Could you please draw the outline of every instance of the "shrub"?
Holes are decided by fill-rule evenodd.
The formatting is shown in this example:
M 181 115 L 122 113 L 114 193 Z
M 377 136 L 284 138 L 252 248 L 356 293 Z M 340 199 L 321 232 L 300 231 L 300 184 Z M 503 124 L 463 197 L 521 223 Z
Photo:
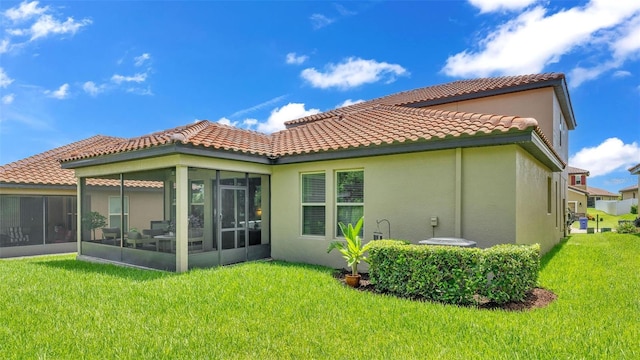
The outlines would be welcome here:
M 409 245 L 405 242 L 391 240 L 375 241 L 370 250 L 370 279 L 378 291 L 389 292 L 405 297 L 419 297 L 430 300 L 453 304 L 468 304 L 476 302 L 475 295 L 479 295 L 497 303 L 523 300 L 527 292 L 536 285 L 539 268 L 539 246 L 501 245 L 487 249 L 434 246 Z
M 370 250 L 371 267 L 370 272 L 370 279 L 379 291 L 388 291 L 404 297 L 420 297 L 430 300 L 454 304 L 467 304 L 472 303 L 481 278 L 479 265 L 480 249 L 465 249 L 453 247 L 410 245 L 389 242 L 381 244 L 377 242 Z
M 523 246 L 508 244 L 503 245 L 498 245 L 484 250 L 481 260 L 481 267 L 483 275 L 487 280 L 479 290 L 479 294 L 496 303 L 504 303 L 512 301 L 522 301 L 528 292 L 536 286 L 539 267 L 540 249 L 539 245 Z
M 638 205 L 632 205 L 630 211 L 631 214 L 638 214 Z
M 633 234 L 637 232 L 636 225 L 632 222 L 623 222 L 618 225 L 616 232 L 622 234 Z

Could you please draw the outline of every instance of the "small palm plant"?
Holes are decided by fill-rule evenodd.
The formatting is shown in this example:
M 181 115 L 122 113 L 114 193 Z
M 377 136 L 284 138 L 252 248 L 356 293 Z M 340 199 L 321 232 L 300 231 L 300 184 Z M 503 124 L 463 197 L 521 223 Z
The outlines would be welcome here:
M 367 257 L 363 254 L 370 248 L 371 243 L 362 246 L 362 240 L 359 235 L 361 229 L 363 224 L 363 217 L 361 217 L 354 227 L 351 223 L 346 226 L 340 221 L 339 226 L 346 241 L 346 243 L 341 241 L 334 241 L 328 246 L 327 253 L 334 249 L 338 249 L 346 261 L 348 266 L 352 268 L 352 276 L 359 278 L 360 276 L 357 269 L 359 263 L 362 261 L 368 262 Z

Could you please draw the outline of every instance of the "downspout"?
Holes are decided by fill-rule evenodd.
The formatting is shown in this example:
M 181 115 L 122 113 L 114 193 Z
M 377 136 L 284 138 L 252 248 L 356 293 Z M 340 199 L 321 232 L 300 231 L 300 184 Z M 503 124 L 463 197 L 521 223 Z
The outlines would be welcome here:
M 454 211 L 454 233 L 456 238 L 462 238 L 462 148 L 456 148 L 455 161 L 455 188 Z

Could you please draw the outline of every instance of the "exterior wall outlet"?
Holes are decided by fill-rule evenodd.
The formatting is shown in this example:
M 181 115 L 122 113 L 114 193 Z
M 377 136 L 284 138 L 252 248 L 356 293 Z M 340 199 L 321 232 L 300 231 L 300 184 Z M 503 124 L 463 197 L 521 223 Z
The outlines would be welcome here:
M 436 216 L 434 216 L 430 218 L 431 226 L 433 227 L 438 226 L 438 217 Z

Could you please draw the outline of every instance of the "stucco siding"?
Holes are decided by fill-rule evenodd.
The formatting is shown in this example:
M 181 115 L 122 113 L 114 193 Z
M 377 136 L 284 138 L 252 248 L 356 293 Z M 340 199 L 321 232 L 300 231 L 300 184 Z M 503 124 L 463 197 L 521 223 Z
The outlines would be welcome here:
M 570 190 L 568 190 L 568 197 L 567 199 L 569 208 L 574 212 L 579 213 L 586 214 L 587 210 L 587 195 L 585 194 Z M 574 207 L 575 204 L 575 209 Z
M 517 146 L 513 145 L 503 146 L 463 149 L 462 178 L 462 237 L 477 242 L 478 247 L 484 248 L 503 243 L 515 243 L 516 239 L 515 224 L 515 199 L 514 195 L 516 190 L 515 165 L 515 153 Z
M 503 115 L 515 115 L 523 117 L 530 117 L 536 119 L 542 131 L 552 142 L 556 146 L 554 129 L 558 129 L 558 123 L 561 115 L 560 108 L 554 109 L 554 103 L 557 104 L 556 96 L 552 87 L 530 90 L 507 94 L 492 96 L 479 99 L 468 100 L 428 107 L 452 111 L 459 111 Z M 559 154 L 566 160 L 566 151 L 558 151 Z M 565 127 L 565 137 L 567 132 Z
M 273 168 L 272 184 L 272 258 L 284 259 L 337 267 L 344 267 L 344 261 L 337 252 L 326 254 L 326 250 L 330 242 L 335 239 L 335 170 L 364 169 L 364 202 L 365 224 L 364 235 L 365 241 L 371 241 L 374 231 L 378 230 L 377 220 L 388 219 L 391 225 L 391 238 L 404 239 L 416 243 L 420 240 L 432 237 L 433 231 L 429 221 L 431 216 L 437 216 L 439 223 L 435 230 L 435 236 L 454 236 L 454 194 L 455 150 L 445 150 L 401 155 L 383 156 L 355 159 L 278 166 Z M 324 236 L 301 236 L 300 173 L 324 171 L 326 175 L 326 215 L 327 223 Z M 386 223 L 382 223 L 378 226 L 385 238 L 390 234 Z
M 563 237 L 564 225 L 563 179 L 560 173 L 554 173 L 524 151 L 520 150 L 517 153 L 517 182 L 516 201 L 517 205 L 516 244 L 540 244 L 542 253 L 549 251 Z M 551 203 L 549 204 L 548 191 L 550 191 Z
M 349 169 L 364 169 L 365 213 L 364 241 L 371 241 L 374 231 L 380 231 L 388 238 L 388 228 L 386 223 L 376 224 L 376 220 L 387 219 L 391 222 L 391 238 L 408 240 L 414 243 L 432 237 L 454 237 L 458 233 L 464 238 L 476 241 L 479 247 L 485 248 L 501 243 L 516 243 L 518 235 L 516 231 L 516 177 L 518 152 L 525 151 L 514 145 L 461 149 L 461 156 L 457 158 L 455 149 L 399 155 L 277 166 L 273 168 L 272 179 L 272 236 L 272 258 L 324 265 L 334 267 L 344 267 L 344 262 L 337 252 L 326 254 L 327 245 L 335 238 L 335 200 L 334 187 L 335 171 Z M 325 171 L 326 177 L 326 236 L 301 236 L 300 173 Z M 432 228 L 429 221 L 432 216 L 438 216 L 438 226 Z M 459 226 L 455 218 L 458 211 L 460 215 Z M 461 185 L 458 193 L 456 187 L 458 180 Z M 459 171 L 456 161 L 460 161 Z

